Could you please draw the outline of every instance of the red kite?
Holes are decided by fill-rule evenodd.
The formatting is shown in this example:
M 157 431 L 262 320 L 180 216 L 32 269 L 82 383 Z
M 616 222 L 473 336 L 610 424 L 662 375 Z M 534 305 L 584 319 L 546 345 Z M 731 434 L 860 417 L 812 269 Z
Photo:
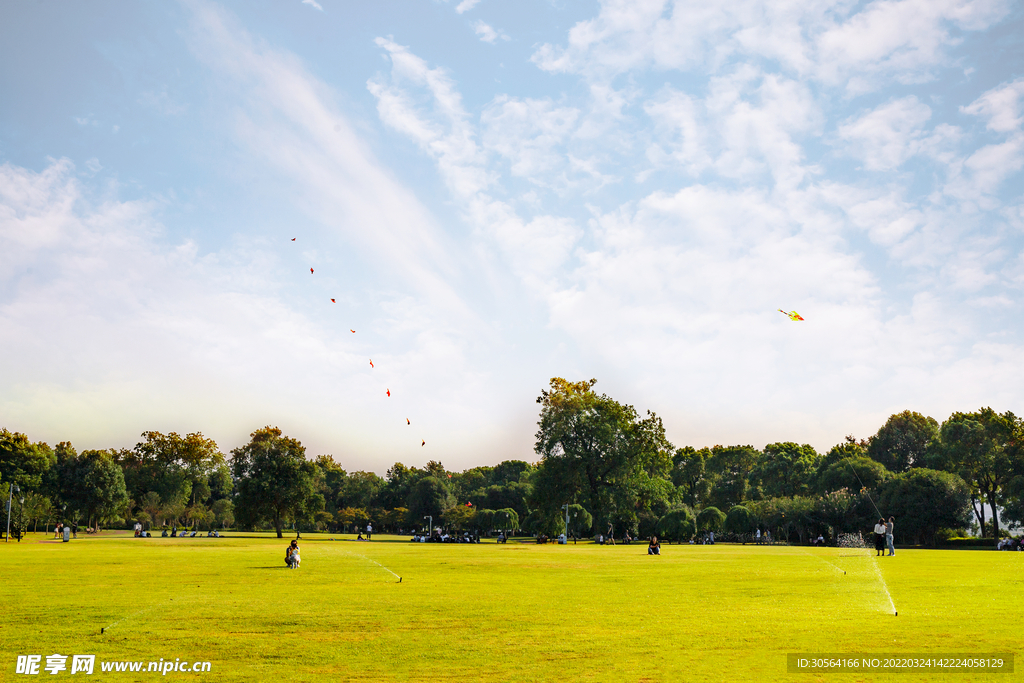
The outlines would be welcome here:
M 781 309 L 777 309 L 781 312 L 788 317 L 793 321 L 805 321 L 796 311 L 788 312 Z
M 311 274 L 314 273 L 314 270 L 311 266 L 310 270 Z
M 371 358 L 369 362 L 371 367 L 372 369 L 374 366 L 373 362 L 372 364 L 372 360 Z
M 336 303 L 336 300 L 333 298 L 331 298 L 332 303 Z
M 386 391 L 388 397 L 390 397 L 390 391 L 388 388 Z
M 411 423 L 408 417 L 407 420 L 407 424 L 410 425 L 411 425 Z
M 421 446 L 425 446 L 425 440 L 421 440 Z
M 296 241 L 296 238 L 292 238 L 291 241 Z
M 447 473 L 449 474 L 447 475 L 450 480 L 452 478 L 452 474 L 451 473 Z
M 467 502 L 466 505 L 466 507 L 472 507 L 473 504 L 471 502 Z
M 354 329 L 350 329 L 351 334 L 352 333 L 355 333 L 355 330 Z

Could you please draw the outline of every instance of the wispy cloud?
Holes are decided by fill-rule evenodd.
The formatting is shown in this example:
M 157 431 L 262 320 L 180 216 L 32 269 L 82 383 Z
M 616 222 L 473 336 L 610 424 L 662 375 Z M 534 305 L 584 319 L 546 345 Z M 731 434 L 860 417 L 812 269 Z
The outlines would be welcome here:
M 481 41 L 494 44 L 499 38 L 506 41 L 510 40 L 510 37 L 504 33 L 495 29 L 480 19 L 472 25 L 475 32 Z
M 311 6 L 320 11 L 323 11 L 323 7 L 315 0 L 302 0 L 302 4 L 306 4 Z

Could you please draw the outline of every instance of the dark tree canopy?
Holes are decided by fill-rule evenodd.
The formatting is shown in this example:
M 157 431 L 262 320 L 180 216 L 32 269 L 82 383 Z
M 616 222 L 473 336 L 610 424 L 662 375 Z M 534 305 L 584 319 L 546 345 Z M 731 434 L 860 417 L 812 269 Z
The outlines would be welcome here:
M 43 476 L 56 460 L 54 453 L 46 443 L 31 443 L 26 435 L 16 432 L 11 432 L 6 429 L 0 429 L 0 481 L 17 485 L 20 490 L 27 492 L 40 490 L 43 482 Z
M 895 516 L 895 532 L 898 537 L 909 538 L 919 544 L 926 541 L 933 544 L 938 529 L 961 529 L 970 522 L 969 492 L 967 485 L 960 477 L 952 473 L 920 468 L 913 468 L 907 472 L 895 476 L 882 486 L 878 506 L 885 518 Z
M 888 470 L 898 473 L 923 464 L 929 442 L 938 435 L 939 426 L 937 420 L 912 411 L 906 410 L 889 417 L 887 421 L 869 441 L 868 454 L 871 458 L 883 464 Z

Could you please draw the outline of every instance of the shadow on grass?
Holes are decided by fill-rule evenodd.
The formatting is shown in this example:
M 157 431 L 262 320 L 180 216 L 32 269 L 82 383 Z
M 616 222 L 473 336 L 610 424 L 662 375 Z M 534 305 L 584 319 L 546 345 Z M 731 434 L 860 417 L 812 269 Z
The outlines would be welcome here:
M 271 566 L 269 567 L 251 567 L 254 569 L 271 569 L 275 570 L 280 569 L 287 569 L 290 567 L 286 566 Z

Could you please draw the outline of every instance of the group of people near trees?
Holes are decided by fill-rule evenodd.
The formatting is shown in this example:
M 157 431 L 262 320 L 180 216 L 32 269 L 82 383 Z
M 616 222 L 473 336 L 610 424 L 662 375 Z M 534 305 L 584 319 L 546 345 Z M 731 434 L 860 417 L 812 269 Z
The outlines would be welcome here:
M 894 415 L 869 439 L 848 438 L 822 455 L 807 443 L 783 442 L 754 446 L 674 447 L 668 440 L 660 417 L 642 413 L 594 390 L 595 380 L 572 382 L 555 377 L 539 398 L 540 410 L 533 463 L 517 459 L 451 473 L 437 460 L 418 468 L 395 463 L 383 478 L 372 472 L 347 472 L 329 454 L 309 458 L 300 441 L 270 426 L 252 431 L 248 442 L 224 455 L 216 443 L 200 434 L 145 432 L 135 447 L 78 453 L 68 441 L 52 447 L 16 432 L 0 429 L 0 495 L 9 494 L 15 484 L 25 495 L 19 511 L 31 524 L 56 522 L 160 528 L 180 524 L 192 530 L 274 528 L 281 538 L 285 529 L 343 531 L 373 525 L 390 532 L 431 519 L 458 535 L 514 530 L 537 536 L 595 537 L 612 525 L 619 535 L 684 543 L 692 539 L 761 537 L 801 543 L 823 534 L 832 544 L 839 535 L 872 528 L 875 504 L 902 520 L 893 541 L 908 544 L 933 543 L 940 535 L 965 534 L 973 526 L 994 545 L 1004 533 L 999 522 L 1024 523 L 1024 422 L 1011 412 L 999 413 L 989 408 L 951 415 L 944 423 L 908 410 Z

